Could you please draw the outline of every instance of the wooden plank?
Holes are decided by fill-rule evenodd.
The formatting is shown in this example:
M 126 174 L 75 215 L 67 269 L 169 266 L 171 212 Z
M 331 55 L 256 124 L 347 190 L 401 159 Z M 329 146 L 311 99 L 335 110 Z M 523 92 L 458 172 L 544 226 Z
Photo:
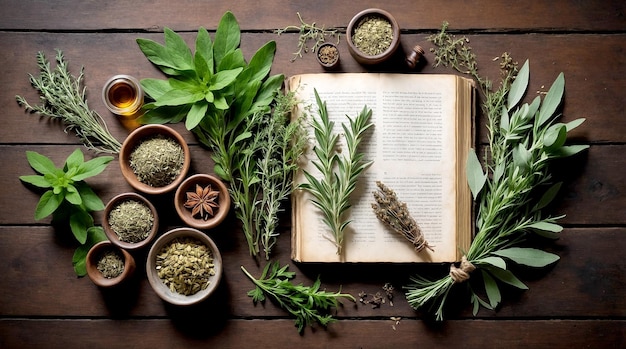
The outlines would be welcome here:
M 210 315 L 204 317 L 174 321 L 159 319 L 120 321 L 98 320 L 0 320 L 0 344 L 4 348 L 45 348 L 61 346 L 68 349 L 91 347 L 133 348 L 138 347 L 163 348 L 204 348 L 208 347 L 225 348 L 245 348 L 253 345 L 260 348 L 282 348 L 295 347 L 303 349 L 326 347 L 369 348 L 460 347 L 467 348 L 558 348 L 563 347 L 620 348 L 625 345 L 626 323 L 622 320 L 611 321 L 599 320 L 574 320 L 570 321 L 546 320 L 450 321 L 438 326 L 414 319 L 403 319 L 397 324 L 389 319 L 365 321 L 343 320 L 332 324 L 326 329 L 307 329 L 300 336 L 289 320 L 268 321 L 250 320 L 218 321 Z
M 295 13 L 299 11 L 308 23 L 314 22 L 327 27 L 346 27 L 351 18 L 358 12 L 372 6 L 371 2 L 360 0 L 348 2 L 266 1 L 260 9 L 249 6 L 248 2 L 240 0 L 224 2 L 209 2 L 186 0 L 173 3 L 166 1 L 109 1 L 105 3 L 62 1 L 49 2 L 12 0 L 0 2 L 0 27 L 5 30 L 127 30 L 131 29 L 160 30 L 166 26 L 180 30 L 194 30 L 200 25 L 213 29 L 225 11 L 233 11 L 242 27 L 247 30 L 269 30 L 299 24 Z M 402 29 L 435 29 L 446 19 L 456 28 L 496 31 L 506 30 L 577 31 L 619 31 L 625 28 L 624 15 L 626 8 L 623 2 L 618 0 L 604 1 L 586 1 L 562 0 L 546 2 L 539 0 L 512 3 L 497 1 L 459 1 L 442 3 L 434 0 L 416 2 L 409 0 L 401 0 L 378 5 L 395 15 Z
M 472 35 L 468 37 L 477 56 L 481 75 L 499 81 L 498 63 L 491 60 L 509 50 L 513 57 L 521 63 L 528 58 L 531 63 L 531 79 L 528 98 L 534 98 L 538 91 L 546 91 L 560 72 L 564 72 L 566 80 L 566 92 L 563 122 L 578 118 L 587 118 L 587 122 L 573 132 L 572 136 L 582 142 L 607 143 L 626 142 L 626 119 L 617 117 L 626 109 L 626 101 L 622 96 L 622 86 L 626 85 L 626 68 L 618 53 L 626 38 L 626 34 L 598 35 L 558 35 L 534 34 L 530 35 Z M 10 54 L 0 56 L 0 65 L 5 67 L 0 82 L 4 88 L 0 93 L 0 102 L 4 107 L 4 125 L 0 130 L 0 143 L 76 143 L 77 139 L 71 134 L 63 135 L 62 126 L 33 115 L 29 116 L 15 101 L 15 95 L 24 96 L 30 103 L 36 103 L 38 96 L 29 83 L 27 73 L 38 75 L 35 58 L 37 51 L 44 51 L 50 60 L 54 60 L 54 49 L 63 49 L 72 71 L 76 73 L 84 64 L 89 105 L 102 115 L 114 136 L 122 141 L 132 127 L 107 111 L 101 99 L 101 88 L 110 76 L 121 73 L 133 75 L 139 78 L 162 77 L 159 71 L 151 65 L 136 46 L 135 39 L 141 37 L 163 42 L 162 34 L 32 33 L 0 33 L 0 47 Z M 277 36 L 273 34 L 245 34 L 242 40 L 242 50 L 248 58 L 267 41 L 277 40 L 277 53 L 271 74 L 293 74 L 324 72 L 311 53 L 292 63 L 290 61 L 297 46 L 297 34 Z M 378 67 L 362 67 L 352 59 L 344 42 L 339 45 L 342 57 L 340 72 L 358 72 L 375 71 L 408 72 L 401 63 L 402 53 L 398 54 L 389 65 Z M 431 47 L 423 34 L 408 34 L 403 36 L 402 42 L 405 51 L 415 44 L 423 45 L 427 49 Z M 434 57 L 430 52 L 426 55 L 428 63 L 418 73 L 452 73 L 452 69 L 431 67 Z M 486 141 L 484 118 L 479 118 L 481 141 Z M 188 33 L 183 35 L 190 45 L 195 41 L 195 33 Z M 96 47 L 91 42 L 99 42 Z
M 287 318 L 288 314 L 273 303 L 255 305 L 246 294 L 253 286 L 240 269 L 241 264 L 253 275 L 258 277 L 266 261 L 261 261 L 259 266 L 248 255 L 242 232 L 223 229 L 208 232 L 220 249 L 225 263 L 224 280 L 217 294 L 206 303 L 189 309 L 166 306 L 152 291 L 145 276 L 145 253 L 134 253 L 138 269 L 132 284 L 118 290 L 99 290 L 87 278 L 79 279 L 72 273 L 71 258 L 75 245 L 69 231 L 58 231 L 45 227 L 13 227 L 1 226 L 0 231 L 0 263 L 3 267 L 3 281 L 0 285 L 0 312 L 3 317 L 57 317 L 61 318 L 90 317 L 122 318 L 191 316 L 211 312 L 223 318 Z M 539 271 L 526 270 L 513 267 L 518 275 L 529 287 L 529 291 L 521 292 L 504 287 L 503 307 L 496 312 L 483 310 L 477 315 L 481 318 L 512 318 L 545 317 L 565 319 L 579 317 L 602 318 L 626 316 L 626 301 L 623 297 L 626 281 L 623 272 L 621 255 L 613 252 L 626 248 L 625 236 L 626 230 L 622 228 L 598 228 L 594 229 L 566 229 L 559 241 L 545 247 L 561 256 L 561 260 L 552 267 Z M 357 298 L 361 291 L 373 296 L 377 292 L 384 294 L 382 287 L 387 282 L 395 286 L 393 306 L 387 302 L 379 307 L 345 301 L 337 311 L 337 316 L 354 318 L 421 317 L 425 315 L 411 309 L 405 299 L 402 287 L 409 283 L 408 278 L 414 275 L 440 277 L 447 273 L 447 265 L 428 266 L 379 264 L 337 265 L 294 264 L 289 259 L 289 235 L 283 232 L 271 258 L 289 265 L 297 275 L 295 282 L 309 285 L 319 276 L 323 286 L 329 291 L 341 290 Z M 456 287 L 454 293 L 458 299 L 450 297 L 451 308 L 447 314 L 448 319 L 473 318 L 463 287 Z

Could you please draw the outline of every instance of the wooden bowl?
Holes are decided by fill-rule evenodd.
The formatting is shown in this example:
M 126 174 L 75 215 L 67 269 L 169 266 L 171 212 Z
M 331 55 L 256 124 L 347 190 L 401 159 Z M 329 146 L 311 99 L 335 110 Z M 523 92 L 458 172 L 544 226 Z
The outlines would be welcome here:
M 384 10 L 375 8 L 371 8 L 362 11 L 355 15 L 350 21 L 346 31 L 346 35 L 349 51 L 356 61 L 362 64 L 369 65 L 378 64 L 390 59 L 396 51 L 400 43 L 400 28 L 395 18 L 388 12 Z M 353 41 L 352 37 L 361 20 L 370 16 L 379 17 L 384 19 L 391 23 L 392 31 L 392 41 L 389 47 L 382 53 L 374 55 L 369 55 L 359 50 Z
M 156 236 L 159 224 L 159 219 L 157 211 L 155 207 L 151 202 L 141 195 L 133 192 L 126 193 L 123 193 L 116 196 L 109 201 L 105 207 L 102 226 L 108 239 L 115 245 L 123 249 L 128 250 L 140 249 L 152 242 Z M 154 218 L 153 225 L 148 235 L 145 239 L 138 242 L 129 242 L 120 240 L 119 236 L 112 228 L 109 222 L 109 214 L 117 205 L 128 200 L 134 200 L 145 204 L 150 210 Z
M 174 198 L 175 209 L 184 223 L 192 227 L 200 229 L 210 229 L 219 225 L 227 217 L 231 204 L 231 199 L 226 185 L 220 179 L 215 176 L 206 174 L 196 174 L 184 180 L 177 189 Z M 219 191 L 217 200 L 219 205 L 215 214 L 206 220 L 201 217 L 192 215 L 192 209 L 184 207 L 187 200 L 187 192 L 196 192 L 196 185 L 200 185 L 203 188 L 210 185 L 212 189 Z
M 164 125 L 153 124 L 142 126 L 133 131 L 124 141 L 119 156 L 119 162 L 122 173 L 127 182 L 135 189 L 144 193 L 153 195 L 166 193 L 176 188 L 185 178 L 190 166 L 190 152 L 188 146 L 181 135 L 173 129 Z M 184 159 L 181 171 L 178 175 L 172 182 L 165 186 L 159 187 L 154 187 L 140 181 L 130 165 L 130 157 L 135 148 L 144 140 L 157 135 L 162 135 L 173 139 L 182 147 L 184 155 Z
M 340 58 L 339 51 L 337 47 L 334 43 L 329 42 L 325 42 L 319 46 L 316 53 L 316 57 L 319 64 L 326 69 L 332 69 L 338 66 Z M 334 59 L 330 60 L 328 56 L 325 56 L 325 51 L 329 49 L 335 52 Z
M 86 268 L 88 276 L 94 284 L 100 287 L 106 287 L 104 288 L 115 286 L 130 278 L 134 273 L 136 266 L 134 259 L 128 252 L 120 248 L 108 241 L 102 241 L 93 246 L 88 252 L 86 259 Z M 97 268 L 98 263 L 103 253 L 108 251 L 115 251 L 121 254 L 124 260 L 124 270 L 120 275 L 114 278 L 106 278 Z
M 223 266 L 221 255 L 216 245 L 211 238 L 201 231 L 193 228 L 182 227 L 174 229 L 167 232 L 156 240 L 148 254 L 146 264 L 146 271 L 149 283 L 153 289 L 162 300 L 174 305 L 187 306 L 199 303 L 208 298 L 217 288 L 222 278 Z M 208 247 L 212 254 L 215 274 L 209 278 L 210 283 L 205 289 L 190 295 L 185 295 L 171 290 L 159 276 L 157 268 L 157 255 L 160 253 L 161 249 L 177 238 L 187 238 L 195 239 Z

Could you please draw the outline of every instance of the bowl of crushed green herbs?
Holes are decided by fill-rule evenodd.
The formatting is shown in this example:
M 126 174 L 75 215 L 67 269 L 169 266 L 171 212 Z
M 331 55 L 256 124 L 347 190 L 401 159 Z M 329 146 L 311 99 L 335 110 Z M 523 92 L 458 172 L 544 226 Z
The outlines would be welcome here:
M 346 31 L 346 40 L 348 44 L 349 51 L 355 60 L 361 64 L 370 65 L 382 63 L 390 58 L 394 55 L 400 44 L 400 28 L 395 18 L 388 12 L 384 10 L 376 8 L 370 8 L 357 13 L 350 21 Z
M 86 266 L 87 274 L 94 284 L 100 287 L 112 287 L 120 284 L 131 277 L 134 273 L 136 266 L 134 259 L 131 254 L 108 241 L 101 241 L 92 247 L 87 254 L 86 261 Z
M 190 166 L 190 152 L 187 144 L 181 135 L 175 130 L 168 126 L 157 124 L 143 125 L 130 133 L 123 143 L 119 155 L 120 168 L 125 179 L 133 188 L 146 194 L 155 195 L 169 192 L 176 188 L 185 178 Z
M 182 227 L 168 231 L 155 241 L 148 254 L 146 264 L 146 270 L 149 283 L 157 295 L 163 300 L 173 305 L 188 306 L 202 302 L 215 292 L 221 280 L 223 267 L 221 255 L 217 246 L 211 238 L 203 232 L 194 228 Z
M 108 239 L 115 245 L 126 250 L 134 250 L 142 248 L 146 246 L 153 241 L 156 236 L 159 225 L 159 220 L 158 213 L 154 205 L 142 195 L 132 192 L 128 192 L 117 195 L 110 200 L 105 207 L 102 227 Z

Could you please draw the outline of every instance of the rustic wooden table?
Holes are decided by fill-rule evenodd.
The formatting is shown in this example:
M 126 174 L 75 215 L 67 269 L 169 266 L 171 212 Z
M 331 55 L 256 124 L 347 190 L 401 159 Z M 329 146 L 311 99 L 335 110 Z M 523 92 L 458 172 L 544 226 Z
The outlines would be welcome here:
M 116 348 L 131 347 L 298 348 L 509 347 L 624 347 L 626 330 L 626 266 L 623 255 L 626 245 L 626 186 L 623 175 L 626 164 L 626 94 L 626 4 L 622 1 L 415 1 L 401 0 L 382 5 L 372 1 L 190 1 L 69 1 L 0 0 L 0 101 L 3 124 L 0 128 L 0 276 L 0 348 Z M 141 267 L 144 255 L 136 255 L 140 268 L 136 280 L 122 291 L 101 291 L 87 278 L 76 278 L 70 262 L 76 245 L 69 231 L 54 229 L 49 220 L 34 221 L 33 214 L 40 193 L 20 183 L 18 176 L 33 173 L 24 156 L 28 149 L 45 154 L 59 164 L 81 144 L 72 133 L 65 134 L 61 125 L 25 112 L 15 102 L 15 94 L 34 102 L 38 96 L 28 81 L 28 73 L 38 73 L 34 55 L 42 50 L 52 59 L 56 48 L 63 50 L 75 74 L 83 64 L 90 106 L 104 116 L 114 136 L 121 141 L 132 130 L 105 109 L 99 94 L 109 76 L 124 73 L 140 78 L 161 76 L 138 49 L 135 39 L 142 37 L 162 42 L 164 26 L 181 33 L 191 43 L 200 25 L 213 32 L 223 12 L 232 9 L 243 31 L 241 47 L 247 58 L 269 39 L 277 41 L 277 53 L 272 73 L 292 74 L 323 71 L 310 53 L 290 63 L 298 41 L 297 32 L 278 36 L 272 30 L 298 23 L 297 11 L 307 21 L 344 30 L 352 16 L 362 9 L 381 6 L 394 15 L 402 28 L 402 49 L 407 50 L 416 44 L 431 48 L 425 36 L 437 32 L 445 20 L 456 34 L 467 36 L 477 56 L 482 74 L 497 80 L 499 67 L 491 60 L 507 50 L 517 61 L 531 60 L 531 92 L 546 89 L 561 71 L 566 74 L 564 121 L 585 117 L 588 121 L 571 135 L 575 141 L 592 145 L 586 153 L 559 164 L 557 172 L 565 184 L 553 213 L 566 215 L 562 237 L 548 248 L 562 257 L 558 263 L 546 271 L 524 275 L 529 291 L 505 293 L 502 307 L 495 311 L 482 310 L 475 318 L 465 300 L 452 307 L 445 322 L 434 322 L 409 307 L 400 289 L 413 272 L 427 269 L 403 265 L 290 265 L 300 283 L 310 284 L 319 274 L 326 289 L 375 294 L 389 281 L 396 287 L 393 306 L 387 303 L 378 308 L 345 302 L 335 315 L 340 320 L 326 328 L 308 328 L 299 335 L 291 317 L 273 303 L 254 305 L 246 294 L 253 286 L 240 270 L 241 264 L 258 276 L 261 267 L 249 257 L 245 240 L 233 216 L 219 229 L 209 232 L 221 249 L 225 264 L 224 279 L 217 293 L 203 305 L 181 309 L 164 304 L 151 289 Z M 117 163 L 112 163 L 102 174 L 88 181 L 105 202 L 119 193 L 133 190 L 122 178 Z M 209 154 L 182 125 L 173 125 L 191 145 L 193 173 L 213 172 Z M 403 67 L 366 68 L 354 62 L 343 39 L 339 46 L 342 58 L 339 72 L 404 71 Z M 289 264 L 289 222 L 286 218 L 273 258 Z M 182 225 L 165 199 L 156 199 L 164 211 L 161 232 Z M 428 64 L 420 68 L 422 73 L 453 73 L 446 68 L 432 68 L 433 55 L 427 52 Z M 484 118 L 478 117 L 480 142 L 485 142 Z

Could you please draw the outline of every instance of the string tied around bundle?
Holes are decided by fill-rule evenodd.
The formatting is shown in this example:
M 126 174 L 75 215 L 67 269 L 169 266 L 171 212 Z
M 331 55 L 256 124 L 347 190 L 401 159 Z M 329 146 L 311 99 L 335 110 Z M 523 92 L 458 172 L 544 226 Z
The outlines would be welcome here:
M 466 256 L 463 256 L 460 263 L 460 266 L 458 267 L 453 264 L 450 266 L 450 270 L 449 275 L 453 279 L 454 283 L 461 283 L 467 281 L 470 277 L 470 273 L 476 269 L 476 268 L 472 263 L 467 260 Z

